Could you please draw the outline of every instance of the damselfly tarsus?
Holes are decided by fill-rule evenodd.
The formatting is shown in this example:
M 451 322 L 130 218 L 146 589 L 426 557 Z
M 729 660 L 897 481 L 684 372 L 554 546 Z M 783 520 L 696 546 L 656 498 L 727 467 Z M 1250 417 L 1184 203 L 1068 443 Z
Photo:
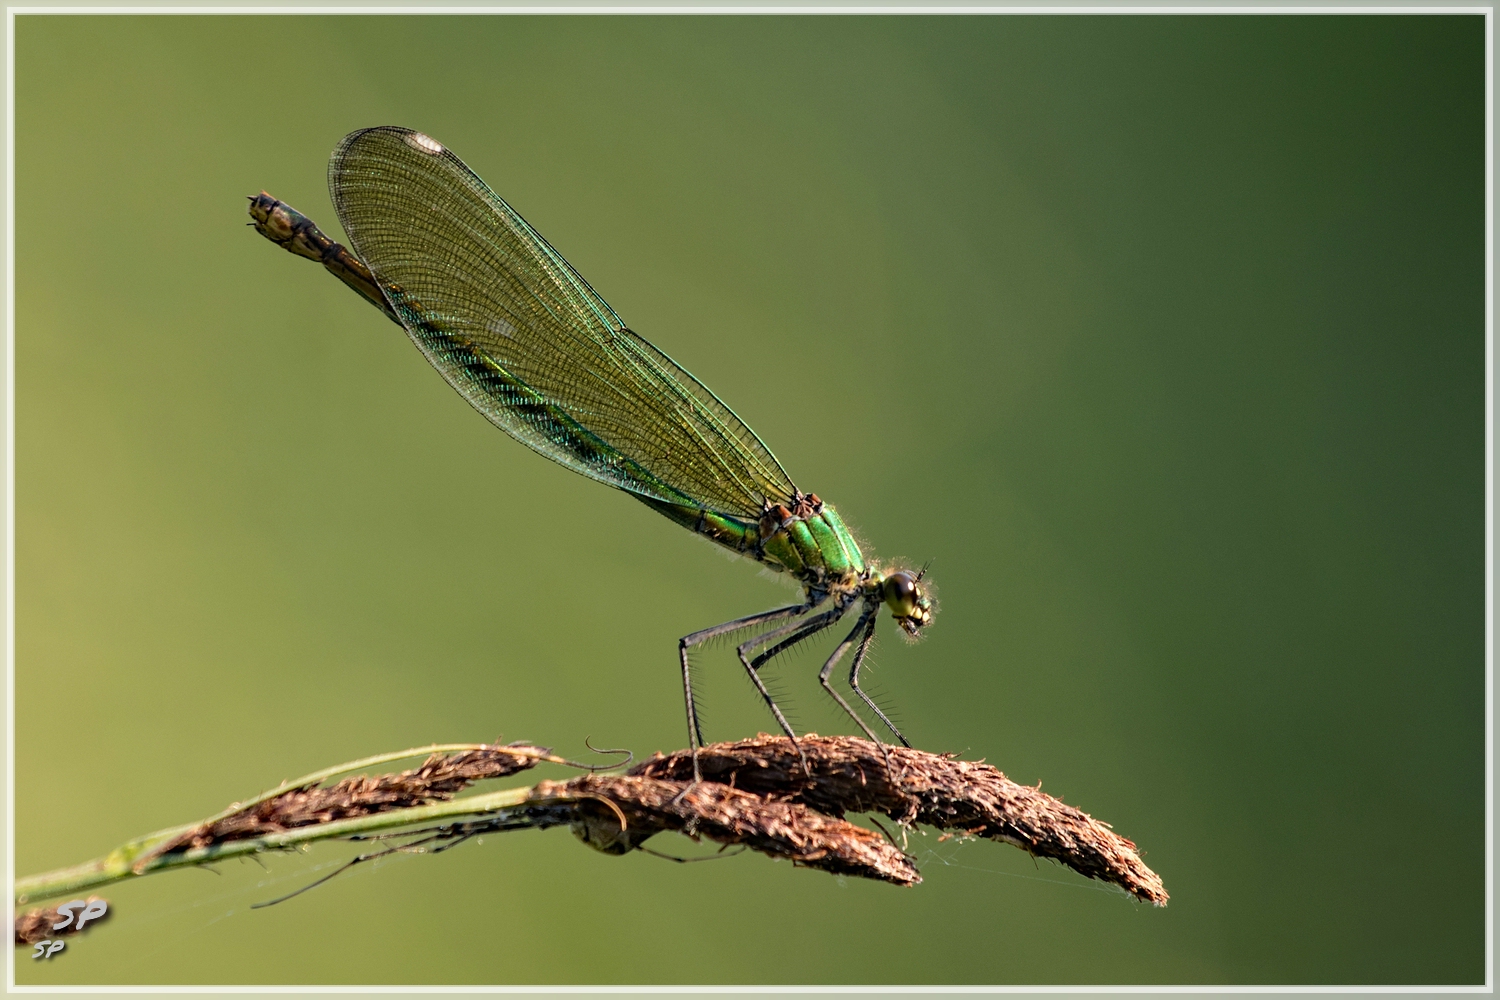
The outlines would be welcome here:
M 858 683 L 883 603 L 909 637 L 916 637 L 932 620 L 934 608 L 920 571 L 868 563 L 833 506 L 797 488 L 757 435 L 696 378 L 628 327 L 574 269 L 531 226 L 446 147 L 410 128 L 380 127 L 350 133 L 335 148 L 328 171 L 333 202 L 354 252 L 325 237 L 309 219 L 264 192 L 250 199 L 253 224 L 261 234 L 296 254 L 316 260 L 401 326 L 433 366 L 480 413 L 520 442 L 568 468 L 626 492 L 686 528 L 797 579 L 804 591 L 804 601 L 690 634 L 678 641 L 689 732 L 693 754 L 704 742 L 694 701 L 688 651 L 711 639 L 762 627 L 768 629 L 737 645 L 738 657 L 781 728 L 795 742 L 795 734 L 758 673 L 767 661 L 857 612 L 856 624 L 827 658 L 818 681 L 873 742 L 881 741 L 830 682 L 832 671 L 853 647 L 848 686 L 904 745 L 911 745 Z

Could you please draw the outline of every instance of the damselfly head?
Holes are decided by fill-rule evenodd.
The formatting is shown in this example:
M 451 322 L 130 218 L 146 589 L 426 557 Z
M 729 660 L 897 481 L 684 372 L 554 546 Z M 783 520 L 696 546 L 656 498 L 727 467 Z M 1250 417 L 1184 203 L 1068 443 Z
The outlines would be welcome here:
M 908 636 L 917 637 L 922 629 L 932 622 L 934 609 L 932 599 L 920 582 L 925 573 L 925 569 L 919 573 L 903 570 L 887 575 L 882 584 L 882 597 L 898 623 Z

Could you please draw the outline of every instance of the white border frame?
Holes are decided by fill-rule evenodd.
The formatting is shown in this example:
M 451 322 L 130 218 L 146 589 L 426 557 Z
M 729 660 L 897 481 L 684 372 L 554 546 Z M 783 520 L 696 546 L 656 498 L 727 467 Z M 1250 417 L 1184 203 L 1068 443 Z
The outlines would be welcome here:
M 416 15 L 538 13 L 554 15 L 638 15 L 642 13 L 677 13 L 683 15 L 859 15 L 866 13 L 925 15 L 1005 15 L 1017 13 L 1150 15 L 1154 13 L 1268 15 L 1275 13 L 1481 13 L 1485 19 L 1485 434 L 1485 985 L 1473 987 L 1163 987 L 852 987 L 460 987 L 241 987 L 237 985 L 203 985 L 199 987 L 17 987 L 13 945 L 6 957 L 6 993 L 109 993 L 176 994 L 199 993 L 362 993 L 679 994 L 702 993 L 908 994 L 1077 993 L 1177 994 L 1494 993 L 1494 609 L 1494 360 L 1494 7 L 1489 4 L 1242 4 L 1216 6 L 1200 3 L 1164 4 L 951 4 L 704 4 L 475 4 L 463 6 L 291 6 L 248 4 L 231 6 L 135 6 L 125 3 L 89 6 L 6 6 L 5 372 L 5 551 L 5 727 L 5 885 L 15 885 L 15 394 L 15 19 L 19 13 L 121 13 L 159 13 L 163 15 L 331 15 Z M 7 893 L 7 915 L 15 925 L 15 902 Z

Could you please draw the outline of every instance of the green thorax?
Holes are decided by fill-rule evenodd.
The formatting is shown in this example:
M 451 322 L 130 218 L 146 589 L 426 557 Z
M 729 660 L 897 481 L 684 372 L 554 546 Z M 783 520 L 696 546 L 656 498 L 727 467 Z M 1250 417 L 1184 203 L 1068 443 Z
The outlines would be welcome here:
M 780 504 L 772 505 L 757 522 L 719 514 L 694 506 L 673 504 L 638 495 L 638 499 L 670 519 L 734 551 L 755 558 L 773 569 L 789 572 L 805 583 L 816 586 L 865 574 L 862 553 L 833 507 L 820 501 L 814 493 L 799 498 L 792 509 Z

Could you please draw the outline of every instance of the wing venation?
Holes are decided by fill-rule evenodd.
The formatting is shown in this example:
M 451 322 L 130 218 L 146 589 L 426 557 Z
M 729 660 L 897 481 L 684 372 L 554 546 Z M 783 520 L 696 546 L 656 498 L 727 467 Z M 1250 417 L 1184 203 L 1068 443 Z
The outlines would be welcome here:
M 448 382 L 493 424 L 550 459 L 611 486 L 674 503 L 688 501 L 722 514 L 757 517 L 766 501 L 790 504 L 796 487 L 755 433 L 695 377 L 626 326 L 597 293 L 531 226 L 450 151 L 412 129 L 381 127 L 353 133 L 340 142 L 330 162 L 329 183 L 337 213 L 356 255 L 370 268 L 413 340 Z

